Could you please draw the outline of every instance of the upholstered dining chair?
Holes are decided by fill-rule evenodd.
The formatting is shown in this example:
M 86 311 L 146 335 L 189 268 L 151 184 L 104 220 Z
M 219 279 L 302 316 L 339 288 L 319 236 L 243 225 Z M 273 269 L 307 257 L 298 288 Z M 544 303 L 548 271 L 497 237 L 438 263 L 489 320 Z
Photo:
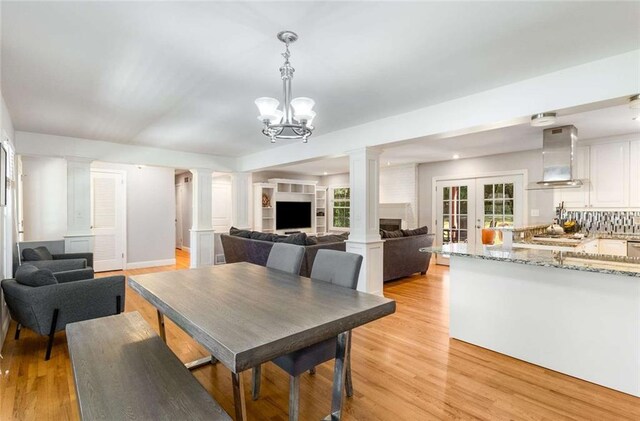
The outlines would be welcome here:
M 272 362 L 288 373 L 290 377 L 289 406 L 289 421 L 297 420 L 299 413 L 299 376 L 307 371 L 314 375 L 316 366 L 335 358 L 337 336 L 283 356 L 276 358 Z M 363 258 L 357 254 L 332 250 L 319 250 L 313 265 L 311 279 L 327 282 L 351 289 L 356 289 Z M 345 386 L 347 396 L 351 397 L 353 393 L 350 356 L 351 330 L 349 335 L 347 359 L 345 364 L 346 374 Z M 255 370 L 253 380 L 253 399 L 258 399 L 260 386 L 259 370 Z
M 267 260 L 266 267 L 279 270 L 296 275 L 299 274 L 305 251 L 303 246 L 285 243 L 275 243 L 270 252 Z

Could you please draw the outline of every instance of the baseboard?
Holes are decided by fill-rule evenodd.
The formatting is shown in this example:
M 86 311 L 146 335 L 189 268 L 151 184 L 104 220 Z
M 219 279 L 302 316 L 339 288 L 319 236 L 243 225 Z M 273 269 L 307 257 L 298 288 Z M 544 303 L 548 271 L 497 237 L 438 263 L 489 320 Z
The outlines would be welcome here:
M 138 269 L 152 267 L 162 266 L 175 265 L 177 260 L 173 257 L 172 259 L 168 259 L 152 261 L 130 262 L 126 264 L 126 269 Z

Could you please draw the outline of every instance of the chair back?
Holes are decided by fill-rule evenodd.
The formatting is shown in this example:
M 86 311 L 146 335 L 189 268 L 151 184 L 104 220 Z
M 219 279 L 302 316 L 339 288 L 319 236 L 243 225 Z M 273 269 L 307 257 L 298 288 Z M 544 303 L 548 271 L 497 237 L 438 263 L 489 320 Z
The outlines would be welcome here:
M 358 254 L 333 250 L 318 250 L 311 273 L 311 278 L 327 282 L 356 290 L 363 257 Z
M 297 275 L 299 274 L 305 251 L 304 247 L 298 245 L 283 243 L 275 243 L 271 249 L 267 260 L 266 267 L 283 271 L 289 273 Z

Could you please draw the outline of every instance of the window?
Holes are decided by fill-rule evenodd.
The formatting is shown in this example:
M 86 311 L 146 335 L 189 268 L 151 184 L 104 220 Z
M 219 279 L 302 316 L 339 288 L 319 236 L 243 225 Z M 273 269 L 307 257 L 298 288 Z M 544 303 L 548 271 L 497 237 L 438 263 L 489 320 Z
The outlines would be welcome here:
M 350 228 L 350 188 L 346 187 L 332 188 L 332 227 L 337 229 Z
M 443 187 L 443 208 L 442 219 L 443 231 L 442 244 L 450 243 L 467 242 L 468 232 L 468 188 L 465 184 L 460 186 Z
M 514 183 L 505 183 L 503 184 L 485 184 L 483 189 L 484 191 L 484 222 L 483 227 L 512 227 L 514 224 Z

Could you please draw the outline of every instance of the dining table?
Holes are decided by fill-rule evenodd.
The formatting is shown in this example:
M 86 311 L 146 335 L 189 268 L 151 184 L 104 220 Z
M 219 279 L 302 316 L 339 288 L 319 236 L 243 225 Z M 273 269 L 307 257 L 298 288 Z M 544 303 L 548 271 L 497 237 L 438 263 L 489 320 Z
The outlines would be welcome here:
M 325 420 L 340 420 L 344 390 L 346 364 L 350 350 L 350 330 L 395 312 L 396 302 L 387 298 L 245 262 L 241 262 L 191 269 L 129 276 L 128 285 L 157 309 L 161 337 L 166 341 L 163 318 L 167 317 L 206 349 L 210 356 L 206 362 L 220 362 L 231 372 L 236 420 L 247 420 L 242 372 L 278 357 L 337 336 L 331 404 L 331 410 Z M 201 360 L 196 364 L 187 364 L 191 369 L 202 364 Z

